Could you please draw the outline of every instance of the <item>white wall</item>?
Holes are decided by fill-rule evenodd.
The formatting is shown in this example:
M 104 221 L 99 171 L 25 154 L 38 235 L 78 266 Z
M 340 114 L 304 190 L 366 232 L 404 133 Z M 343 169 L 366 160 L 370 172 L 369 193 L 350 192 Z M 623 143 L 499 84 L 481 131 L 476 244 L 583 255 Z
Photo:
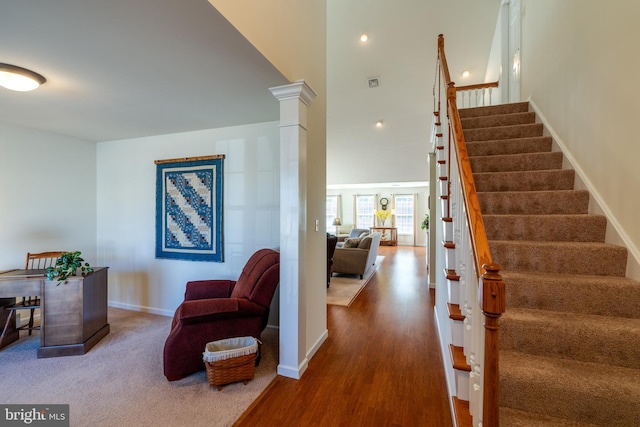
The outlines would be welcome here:
M 96 148 L 93 142 L 0 123 L 0 270 L 23 268 L 27 252 L 53 251 L 60 250 L 80 250 L 84 258 L 94 266 L 98 264 L 95 253 L 96 241 Z
M 277 249 L 279 245 L 279 130 L 277 122 L 258 124 L 117 141 L 97 143 L 98 168 L 97 173 L 97 248 L 100 264 L 109 266 L 109 301 L 111 305 L 167 315 L 171 315 L 183 299 L 186 281 L 217 278 L 226 279 L 237 279 L 247 259 L 258 249 L 265 247 Z M 224 263 L 155 259 L 155 245 L 156 167 L 154 160 L 224 154 Z M 277 294 L 273 301 L 271 323 L 277 323 Z
M 341 195 L 341 211 L 339 214 L 344 228 L 351 228 L 355 225 L 354 208 L 354 195 L 363 195 L 378 194 L 379 199 L 383 197 L 388 198 L 391 204 L 393 194 L 418 194 L 416 201 L 417 212 L 416 215 L 416 246 L 426 246 L 426 232 L 420 229 L 420 225 L 428 211 L 428 187 L 406 187 L 401 188 L 393 187 L 387 187 L 373 188 L 364 186 L 360 188 L 332 189 L 327 189 L 327 195 Z M 409 236 L 402 236 L 398 235 L 398 245 L 413 245 L 413 239 Z M 335 233 L 335 227 L 329 227 L 327 231 L 331 233 Z M 390 226 L 388 221 L 385 225 Z
M 629 0 L 612 3 L 574 0 L 538 0 L 524 2 L 522 22 L 522 58 L 521 93 L 522 99 L 532 98 L 595 189 L 591 195 L 601 199 L 610 215 L 609 236 L 611 227 L 618 228 L 626 239 L 627 246 L 636 259 L 640 259 L 640 222 L 636 218 L 640 209 L 640 200 L 636 195 L 640 182 L 640 146 L 635 128 L 640 112 L 640 87 L 631 83 L 640 65 L 640 56 L 636 54 L 636 41 L 640 39 L 640 28 L 637 24 L 637 18 L 640 14 L 640 4 Z M 640 279 L 640 272 L 629 272 L 633 276 Z
M 503 103 L 503 92 L 508 97 L 508 88 L 505 87 L 508 85 L 508 73 L 503 79 L 503 59 L 504 49 L 503 42 L 508 33 L 503 27 L 505 18 L 504 14 L 508 14 L 508 4 L 501 6 L 499 11 L 494 34 L 488 59 L 484 82 L 492 82 L 499 81 L 499 87 L 492 90 L 491 100 L 491 104 L 496 104 Z
M 305 1 L 273 0 L 267 2 L 260 0 L 249 0 L 241 2 L 233 0 L 209 0 L 276 68 L 292 82 L 303 79 L 317 95 L 308 108 L 307 153 L 308 157 L 305 188 L 306 200 L 302 201 L 306 207 L 305 242 L 299 261 L 299 267 L 304 270 L 307 281 L 299 285 L 305 287 L 306 303 L 300 309 L 305 320 L 304 331 L 299 337 L 304 343 L 307 355 L 311 356 L 327 333 L 326 310 L 326 287 L 322 285 L 326 271 L 326 239 L 322 225 L 325 214 L 326 156 L 326 54 L 327 13 L 326 0 Z M 319 232 L 313 232 L 316 218 L 322 223 Z M 292 347 L 292 343 L 284 343 L 281 335 L 281 349 Z

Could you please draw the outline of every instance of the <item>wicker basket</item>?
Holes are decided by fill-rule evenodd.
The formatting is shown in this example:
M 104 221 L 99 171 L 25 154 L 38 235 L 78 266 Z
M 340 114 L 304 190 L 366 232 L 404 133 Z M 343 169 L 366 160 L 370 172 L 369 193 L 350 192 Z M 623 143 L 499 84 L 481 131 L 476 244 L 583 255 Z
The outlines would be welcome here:
M 203 354 L 203 358 L 206 368 L 208 381 L 211 387 L 215 386 L 220 390 L 224 385 L 239 381 L 243 381 L 245 386 L 249 380 L 254 379 L 256 359 L 258 351 L 258 341 L 252 337 L 240 337 L 216 341 L 208 343 Z

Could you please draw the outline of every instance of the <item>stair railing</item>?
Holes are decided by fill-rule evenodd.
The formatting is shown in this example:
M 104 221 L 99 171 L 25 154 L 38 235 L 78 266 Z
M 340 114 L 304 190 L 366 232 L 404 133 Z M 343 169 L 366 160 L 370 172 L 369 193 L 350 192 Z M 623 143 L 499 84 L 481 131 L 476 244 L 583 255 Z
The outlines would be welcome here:
M 449 146 L 443 150 L 447 168 L 446 185 L 440 185 L 441 192 L 447 190 L 442 199 L 447 201 L 442 207 L 442 222 L 445 227 L 445 241 L 450 235 L 455 245 L 455 269 L 460 278 L 460 307 L 464 317 L 464 353 L 471 368 L 469 383 L 469 408 L 474 426 L 494 427 L 499 425 L 498 333 L 500 316 L 505 310 L 505 286 L 499 273 L 501 267 L 492 260 L 466 146 L 457 104 L 457 94 L 464 90 L 482 90 L 497 87 L 497 82 L 456 88 L 455 83 L 451 80 L 444 49 L 444 36 L 438 35 L 438 54 L 436 82 L 434 86 L 434 116 L 443 119 L 440 109 L 440 93 L 445 93 L 448 136 L 440 138 Z M 451 272 L 452 266 L 446 266 L 444 274 Z M 452 230 L 447 231 L 448 224 L 452 224 Z
M 456 87 L 457 101 L 458 105 L 463 108 L 484 106 L 493 105 L 492 93 L 492 89 L 499 87 L 499 81 L 494 82 L 484 83 Z

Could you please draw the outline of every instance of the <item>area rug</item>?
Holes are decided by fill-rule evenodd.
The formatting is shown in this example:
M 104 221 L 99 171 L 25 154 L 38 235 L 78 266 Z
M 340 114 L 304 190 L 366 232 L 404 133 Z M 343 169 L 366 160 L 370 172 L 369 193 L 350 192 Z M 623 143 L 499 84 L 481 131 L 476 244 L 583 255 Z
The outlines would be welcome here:
M 377 256 L 374 268 L 369 269 L 363 279 L 360 279 L 358 275 L 346 275 L 337 273 L 331 277 L 330 286 L 327 290 L 327 304 L 334 305 L 349 306 L 368 282 L 377 270 L 384 259 L 384 256 Z

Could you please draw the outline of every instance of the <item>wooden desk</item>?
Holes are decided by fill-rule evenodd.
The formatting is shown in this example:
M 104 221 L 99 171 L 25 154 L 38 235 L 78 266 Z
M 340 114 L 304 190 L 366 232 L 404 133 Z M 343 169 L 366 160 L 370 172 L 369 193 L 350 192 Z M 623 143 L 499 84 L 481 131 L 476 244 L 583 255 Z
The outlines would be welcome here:
M 397 246 L 397 227 L 371 227 L 371 232 L 380 232 L 381 236 L 380 245 L 385 246 Z
M 74 276 L 67 279 L 67 283 L 62 283 L 57 287 L 57 280 L 47 281 L 43 270 L 37 271 L 14 270 L 0 274 L 0 308 L 15 301 L 16 296 L 28 295 L 41 297 L 41 315 L 40 346 L 37 351 L 37 357 L 41 358 L 84 354 L 111 331 L 107 319 L 107 267 L 94 268 L 94 272 L 84 277 Z M 19 331 L 15 329 L 15 322 L 13 321 L 5 342 L 8 344 L 18 339 Z M 1 310 L 0 317 L 3 327 L 6 320 L 6 310 Z

